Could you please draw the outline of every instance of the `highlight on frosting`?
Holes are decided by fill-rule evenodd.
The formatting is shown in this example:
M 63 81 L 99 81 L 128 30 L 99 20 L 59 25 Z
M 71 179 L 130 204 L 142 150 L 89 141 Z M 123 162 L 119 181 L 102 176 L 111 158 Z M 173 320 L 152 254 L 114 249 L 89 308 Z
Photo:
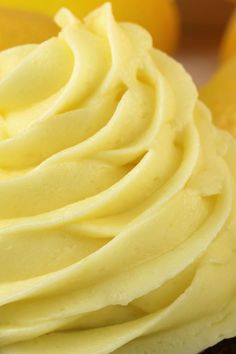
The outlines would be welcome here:
M 106 4 L 93 12 L 82 23 L 64 8 L 55 17 L 61 28 L 60 35 L 41 44 L 20 46 L 0 53 L 0 350 L 1 354 L 109 354 L 159 353 L 166 354 L 196 354 L 225 338 L 236 336 L 236 142 L 230 135 L 213 126 L 209 111 L 199 100 L 194 84 L 181 66 L 160 51 L 153 49 L 151 36 L 138 25 L 115 22 L 110 4 Z

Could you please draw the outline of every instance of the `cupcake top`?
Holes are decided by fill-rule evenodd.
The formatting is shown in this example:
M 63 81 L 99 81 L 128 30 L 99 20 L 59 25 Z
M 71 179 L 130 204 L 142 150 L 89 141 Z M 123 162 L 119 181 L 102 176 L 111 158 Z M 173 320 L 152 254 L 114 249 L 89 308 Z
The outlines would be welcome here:
M 107 354 L 113 352 L 117 354 L 161 353 L 166 354 L 195 354 L 225 338 L 236 336 L 236 306 L 236 143 L 232 137 L 214 127 L 208 110 L 198 99 L 197 91 L 191 79 L 180 65 L 161 52 L 153 48 L 150 35 L 142 28 L 133 24 L 115 22 L 110 4 L 105 4 L 81 22 L 64 8 L 57 14 L 56 21 L 61 27 L 60 35 L 39 45 L 20 46 L 0 53 L 0 348 L 2 354 L 75 354 Z

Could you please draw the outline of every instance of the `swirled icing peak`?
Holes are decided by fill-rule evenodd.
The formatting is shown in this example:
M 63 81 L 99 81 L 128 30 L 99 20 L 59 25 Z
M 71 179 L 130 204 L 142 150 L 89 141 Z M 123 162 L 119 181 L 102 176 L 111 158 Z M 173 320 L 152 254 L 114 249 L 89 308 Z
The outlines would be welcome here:
M 0 350 L 2 354 L 109 354 L 159 353 L 166 354 L 195 354 L 224 338 L 236 335 L 236 146 L 235 140 L 212 125 L 210 112 L 198 99 L 197 91 L 191 79 L 180 65 L 161 52 L 153 48 L 150 35 L 142 28 L 134 24 L 115 22 L 110 4 L 106 4 L 89 15 L 82 23 L 64 8 L 57 14 L 56 21 L 61 27 L 60 35 L 39 45 L 20 46 L 0 53 Z

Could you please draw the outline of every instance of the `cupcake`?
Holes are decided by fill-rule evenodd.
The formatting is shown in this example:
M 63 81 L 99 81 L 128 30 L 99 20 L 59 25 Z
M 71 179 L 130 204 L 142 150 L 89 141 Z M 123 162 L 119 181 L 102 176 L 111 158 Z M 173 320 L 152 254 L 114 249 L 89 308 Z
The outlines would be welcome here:
M 212 123 L 210 110 L 198 100 L 198 93 L 190 77 L 180 65 L 163 53 L 153 48 L 151 37 L 144 29 L 135 24 L 115 22 L 110 4 L 105 4 L 81 21 L 65 8 L 56 15 L 56 22 L 61 28 L 60 34 L 39 45 L 23 45 L 0 53 L 0 274 L 0 354 L 153 354 L 197 354 L 225 339 L 236 336 L 236 222 L 236 142 L 228 133 L 218 130 Z

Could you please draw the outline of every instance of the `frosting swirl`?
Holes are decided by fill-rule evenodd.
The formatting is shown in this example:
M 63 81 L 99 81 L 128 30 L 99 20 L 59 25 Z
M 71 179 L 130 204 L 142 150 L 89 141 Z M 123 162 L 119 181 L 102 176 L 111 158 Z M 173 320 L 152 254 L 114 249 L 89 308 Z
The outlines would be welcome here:
M 131 353 L 195 354 L 226 337 L 235 336 L 236 306 L 236 202 L 236 147 L 235 140 L 212 125 L 209 110 L 197 99 L 197 92 L 190 78 L 179 64 L 153 47 L 149 34 L 137 25 L 115 21 L 109 4 L 105 4 L 81 22 L 63 8 L 55 19 L 62 29 L 59 35 L 39 45 L 30 45 L 13 48 L 0 54 L 0 321 L 0 346 L 2 354 L 66 353 L 103 354 L 113 352 L 119 354 Z

